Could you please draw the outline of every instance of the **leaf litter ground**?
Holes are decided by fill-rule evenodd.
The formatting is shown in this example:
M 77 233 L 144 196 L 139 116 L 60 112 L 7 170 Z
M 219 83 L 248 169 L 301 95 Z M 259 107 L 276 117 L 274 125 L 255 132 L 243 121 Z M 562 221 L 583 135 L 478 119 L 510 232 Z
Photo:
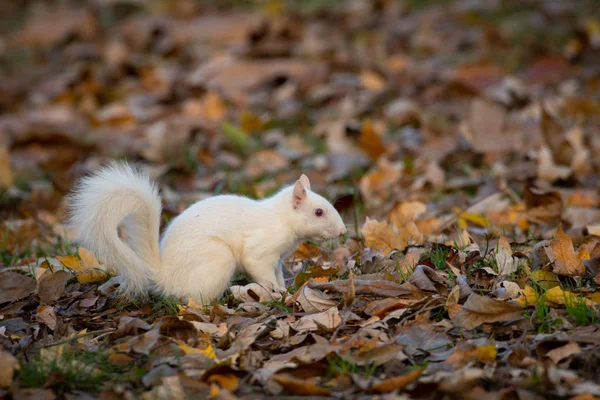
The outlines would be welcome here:
M 3 3 L 0 7 L 0 251 L 0 395 L 10 398 L 247 398 L 308 396 L 341 398 L 600 399 L 597 371 L 600 367 L 600 240 L 598 59 L 600 55 L 600 18 L 593 2 L 430 1 L 217 3 L 155 1 L 124 1 Z M 316 190 L 334 200 L 352 234 L 332 243 L 304 243 L 285 260 L 288 293 L 281 295 L 236 274 L 226 295 L 209 307 L 156 295 L 131 303 L 113 296 L 120 278 L 85 248 L 79 248 L 64 225 L 64 196 L 77 178 L 111 158 L 135 159 L 159 183 L 164 199 L 164 224 L 193 202 L 217 193 L 237 193 L 261 198 L 306 172 Z

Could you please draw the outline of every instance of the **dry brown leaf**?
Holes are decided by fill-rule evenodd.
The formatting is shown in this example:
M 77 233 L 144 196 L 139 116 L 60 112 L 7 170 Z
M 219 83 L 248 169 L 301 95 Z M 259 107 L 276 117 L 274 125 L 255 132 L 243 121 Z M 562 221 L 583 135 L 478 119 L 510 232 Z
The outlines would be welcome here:
M 53 273 L 49 271 L 46 272 L 42 275 L 37 284 L 37 290 L 41 303 L 49 303 L 58 300 L 64 292 L 67 281 L 72 278 L 72 274 L 62 270 Z
M 582 249 L 577 253 L 575 253 L 572 241 L 570 237 L 564 233 L 561 226 L 559 226 L 552 241 L 548 247 L 545 247 L 546 253 L 550 261 L 554 263 L 553 270 L 557 275 L 572 276 L 581 276 L 586 274 L 586 268 L 583 261 L 588 260 L 590 257 L 586 249 Z
M 362 280 L 354 278 L 354 285 L 355 293 L 363 295 L 372 295 L 388 297 L 395 297 L 409 295 L 419 299 L 427 296 L 414 285 L 407 282 L 400 284 L 386 280 Z M 351 283 L 347 280 L 339 280 L 327 282 L 316 282 L 312 280 L 307 283 L 309 287 L 321 290 L 327 290 L 344 294 L 351 290 Z
M 396 310 L 409 307 L 413 304 L 419 300 L 408 299 L 386 298 L 372 301 L 367 304 L 364 309 L 364 313 L 371 316 L 376 316 L 382 319 L 389 313 Z
M 523 310 L 521 305 L 515 301 L 506 302 L 473 293 L 469 297 L 458 314 L 453 320 L 456 324 L 467 329 L 472 329 L 485 323 L 489 323 L 523 319 Z
M 328 389 L 318 386 L 317 383 L 309 379 L 303 379 L 297 378 L 290 374 L 279 374 L 273 375 L 273 379 L 283 386 L 285 390 L 293 394 L 308 396 L 328 396 L 332 393 Z
M 338 302 L 332 299 L 331 299 L 320 291 L 310 288 L 306 285 L 303 285 L 294 296 L 294 302 L 300 306 L 305 312 L 312 313 L 320 312 L 331 308 L 337 306 Z
M 412 371 L 405 375 L 398 376 L 386 379 L 382 381 L 376 383 L 371 386 L 369 391 L 376 393 L 387 393 L 396 390 L 401 389 L 405 387 L 419 378 L 422 373 L 424 369 L 420 368 Z
M 554 224 L 559 222 L 560 220 L 563 209 L 563 204 L 562 197 L 558 191 L 545 191 L 527 186 L 524 191 L 524 199 L 527 210 L 527 217 L 531 222 L 536 223 Z
M 158 342 L 160 335 L 160 330 L 156 327 L 147 332 L 137 336 L 135 336 L 128 340 L 126 343 L 130 349 L 137 353 L 149 355 L 151 351 Z
M 460 286 L 456 285 L 450 292 L 446 301 L 446 306 L 450 319 L 454 319 L 459 312 L 462 307 L 459 303 L 460 297 Z
M 322 312 L 314 314 L 307 315 L 290 325 L 293 329 L 300 333 L 321 330 L 332 331 L 338 327 L 341 322 L 341 317 L 337 308 L 338 307 L 332 307 Z
M 21 299 L 29 295 L 36 288 L 36 283 L 34 279 L 25 275 L 14 272 L 4 272 L 0 274 L 0 303 L 13 302 Z
M 56 327 L 57 323 L 57 317 L 54 308 L 50 306 L 43 305 L 38 308 L 37 313 L 37 320 L 47 325 L 53 332 Z
M 567 357 L 577 354 L 580 354 L 582 351 L 579 345 L 575 342 L 570 342 L 565 345 L 551 350 L 546 353 L 546 356 L 552 360 L 556 364 L 557 364 Z
M 282 298 L 282 294 L 275 290 L 277 288 L 272 288 L 265 284 L 251 283 L 244 286 L 234 285 L 230 287 L 230 291 L 235 299 L 241 302 L 256 302 L 277 301 Z
M 507 240 L 504 236 L 499 239 L 496 249 L 496 252 L 494 256 L 497 263 L 498 271 L 498 275 L 503 276 L 509 275 L 517 271 L 519 264 L 519 259 L 513 256 L 512 250 Z

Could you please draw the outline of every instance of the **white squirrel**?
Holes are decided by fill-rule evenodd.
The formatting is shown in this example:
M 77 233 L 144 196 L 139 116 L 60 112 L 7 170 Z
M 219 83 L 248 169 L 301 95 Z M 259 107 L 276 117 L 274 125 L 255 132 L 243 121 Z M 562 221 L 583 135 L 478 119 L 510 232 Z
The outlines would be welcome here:
M 286 290 L 279 257 L 293 250 L 302 240 L 335 238 L 347 233 L 343 220 L 333 206 L 323 197 L 311 191 L 309 179 L 303 174 L 293 185 L 286 187 L 271 197 L 259 200 L 233 195 L 219 195 L 194 203 L 171 222 L 159 242 L 160 233 L 161 199 L 156 186 L 149 178 L 126 163 L 114 163 L 101 169 L 96 173 L 81 180 L 67 200 L 70 213 L 69 224 L 77 233 L 78 241 L 117 271 L 121 278 L 120 294 L 130 298 L 143 297 L 152 289 L 184 299 L 191 298 L 198 303 L 207 304 L 221 296 L 236 271 L 245 271 L 258 283 L 268 285 L 277 290 Z M 125 234 L 127 243 L 117 235 L 119 227 Z

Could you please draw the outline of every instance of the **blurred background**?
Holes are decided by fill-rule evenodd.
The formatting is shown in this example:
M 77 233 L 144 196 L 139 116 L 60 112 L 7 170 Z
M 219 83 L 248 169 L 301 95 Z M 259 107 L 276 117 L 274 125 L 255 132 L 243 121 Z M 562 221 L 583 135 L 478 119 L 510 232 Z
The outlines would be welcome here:
M 420 235 L 436 235 L 455 225 L 471 227 L 471 236 L 509 230 L 516 240 L 524 240 L 532 229 L 548 238 L 560 222 L 573 238 L 594 230 L 599 219 L 597 182 L 600 162 L 600 9 L 598 1 L 547 1 L 491 0 L 272 1 L 134 0 L 38 1 L 0 1 L 0 215 L 6 236 L 3 251 L 27 257 L 32 241 L 43 254 L 44 243 L 63 234 L 64 196 L 80 175 L 113 158 L 138 161 L 159 183 L 165 199 L 165 221 L 195 201 L 217 193 L 237 193 L 261 198 L 307 173 L 315 190 L 333 201 L 357 235 L 366 217 L 391 220 L 400 230 L 406 228 L 406 205 Z

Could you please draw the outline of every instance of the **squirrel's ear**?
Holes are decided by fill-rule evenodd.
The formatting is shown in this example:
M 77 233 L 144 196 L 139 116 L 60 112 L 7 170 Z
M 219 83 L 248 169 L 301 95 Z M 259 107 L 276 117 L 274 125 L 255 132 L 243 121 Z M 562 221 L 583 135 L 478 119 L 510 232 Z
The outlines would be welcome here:
M 292 204 L 294 209 L 298 209 L 306 198 L 307 195 L 306 190 L 303 185 L 300 181 L 297 181 L 294 186 L 293 191 Z
M 306 190 L 311 190 L 310 182 L 308 177 L 304 174 L 303 173 L 299 179 L 299 180 L 302 184 Z

